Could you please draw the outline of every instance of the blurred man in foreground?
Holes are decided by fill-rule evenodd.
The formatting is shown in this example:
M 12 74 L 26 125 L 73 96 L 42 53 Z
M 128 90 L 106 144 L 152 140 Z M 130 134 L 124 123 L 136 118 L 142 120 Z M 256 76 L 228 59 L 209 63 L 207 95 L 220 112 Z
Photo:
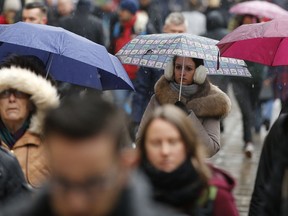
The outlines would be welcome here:
M 17 210 L 14 206 L 3 213 L 3 215 L 24 216 L 51 216 L 55 215 L 60 216 L 109 216 L 113 215 L 130 216 L 157 216 L 162 215 L 169 216 L 174 214 L 155 204 L 148 197 L 148 189 L 143 177 L 139 172 L 130 178 L 129 173 L 131 165 L 127 159 L 127 151 L 123 150 L 123 146 L 126 146 L 129 141 L 123 121 L 123 117 L 115 107 L 109 103 L 102 100 L 94 95 L 71 96 L 64 99 L 60 107 L 49 113 L 45 122 L 45 141 L 51 168 L 51 180 L 46 190 L 32 201 L 30 200 L 25 200 L 17 204 Z

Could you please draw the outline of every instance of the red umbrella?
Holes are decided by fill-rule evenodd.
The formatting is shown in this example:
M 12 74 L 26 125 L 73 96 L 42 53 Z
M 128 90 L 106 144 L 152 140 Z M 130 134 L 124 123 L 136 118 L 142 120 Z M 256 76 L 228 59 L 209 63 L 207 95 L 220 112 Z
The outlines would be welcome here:
M 275 4 L 269 2 L 263 1 L 249 1 L 245 2 L 239 3 L 234 6 L 230 8 L 229 12 L 235 14 L 243 15 L 245 14 L 249 14 L 260 17 L 264 17 L 273 19 L 274 18 L 281 16 L 288 16 L 288 12 L 279 6 Z
M 217 45 L 219 48 L 221 56 L 246 60 L 272 66 L 288 65 L 288 19 L 282 18 L 277 18 L 273 20 L 265 23 L 251 24 L 247 25 L 243 25 L 239 27 L 224 37 Z

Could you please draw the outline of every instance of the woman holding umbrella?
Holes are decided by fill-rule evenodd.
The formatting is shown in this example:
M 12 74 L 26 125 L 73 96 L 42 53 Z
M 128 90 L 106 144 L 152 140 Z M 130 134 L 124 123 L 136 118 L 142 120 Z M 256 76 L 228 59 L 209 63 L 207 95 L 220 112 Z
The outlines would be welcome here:
M 139 130 L 137 135 L 137 139 L 141 139 L 141 133 L 143 125 L 147 122 L 148 117 L 156 107 L 166 104 L 174 104 L 185 110 L 190 120 L 197 129 L 197 132 L 206 148 L 208 157 L 211 157 L 219 151 L 220 147 L 220 119 L 226 116 L 229 112 L 231 108 L 231 103 L 229 97 L 217 87 L 210 83 L 207 78 L 207 70 L 204 66 L 203 60 L 194 58 L 175 56 L 171 62 L 167 66 L 163 75 L 155 85 L 155 93 L 152 97 L 146 109 L 140 124 Z
M 148 177 L 152 184 L 154 199 L 175 208 L 186 215 L 197 215 L 234 216 L 238 215 L 231 191 L 233 189 L 235 182 L 230 176 L 222 171 L 204 163 L 204 159 L 200 140 L 191 122 L 183 112 L 174 106 L 170 105 L 156 108 L 143 127 L 138 143 L 140 154 L 140 168 Z

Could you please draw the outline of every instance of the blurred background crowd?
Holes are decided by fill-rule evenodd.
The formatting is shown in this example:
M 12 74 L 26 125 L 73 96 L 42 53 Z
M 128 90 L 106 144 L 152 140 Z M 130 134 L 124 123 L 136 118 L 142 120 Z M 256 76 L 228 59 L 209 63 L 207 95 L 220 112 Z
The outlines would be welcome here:
M 242 1 L 234 0 L 45 0 L 0 0 L 0 24 L 11 24 L 21 21 L 38 24 L 50 25 L 63 28 L 104 46 L 111 54 L 115 54 L 126 44 L 138 35 L 165 33 L 189 33 L 214 39 L 220 40 L 231 31 L 243 24 L 250 24 L 270 21 L 268 17 L 259 17 L 249 14 L 236 15 L 229 12 L 230 7 Z M 287 112 L 288 98 L 288 66 L 269 67 L 247 61 L 247 66 L 253 78 L 221 76 L 209 76 L 210 82 L 216 85 L 231 98 L 231 92 L 235 93 L 232 102 L 237 102 L 240 108 L 243 131 L 242 140 L 245 158 L 253 158 L 255 144 L 254 135 L 260 134 L 264 130 L 268 132 L 273 122 L 272 118 L 275 100 L 279 103 L 283 112 Z M 145 147 L 145 140 L 136 140 L 136 135 L 146 108 L 154 92 L 155 85 L 164 72 L 163 70 L 154 69 L 130 65 L 123 65 L 135 88 L 135 91 L 121 90 L 105 91 L 103 94 L 121 108 L 131 117 L 130 132 L 134 148 L 136 141 Z M 165 179 L 167 174 L 161 176 L 146 164 L 147 152 L 141 152 L 142 159 L 141 168 L 151 176 L 153 183 L 159 184 L 160 199 L 165 199 L 171 183 L 177 175 L 169 177 L 168 188 L 161 188 L 162 182 L 157 182 L 158 178 Z M 61 99 L 69 92 L 97 91 L 66 83 L 62 83 L 57 87 L 61 94 Z M 221 172 L 213 168 L 201 167 L 203 157 L 196 149 L 192 156 L 197 158 L 199 153 L 199 162 L 206 185 L 209 179 L 206 171 L 210 169 L 211 174 Z M 74 113 L 69 113 L 69 103 L 76 107 L 81 120 L 82 107 L 71 101 L 63 105 L 59 111 L 64 117 L 67 112 L 72 120 Z M 167 107 L 157 112 L 167 121 L 177 126 L 177 120 L 164 115 L 172 108 Z M 212 149 L 208 156 L 211 157 L 217 153 L 220 148 L 220 135 L 214 139 L 212 144 L 219 145 Z M 59 130 L 65 134 L 69 124 L 63 119 L 63 128 L 56 128 L 57 121 L 53 122 L 53 114 L 50 123 L 55 126 L 57 134 Z M 84 123 L 90 122 L 96 129 L 99 125 L 93 125 L 99 118 L 92 115 L 92 108 L 86 110 L 91 115 L 91 119 L 82 119 Z M 268 2 L 276 4 L 288 11 L 288 0 L 272 0 Z M 216 117 L 221 120 L 220 128 L 222 133 L 228 129 L 230 134 L 232 129 L 225 126 L 222 117 L 227 115 L 228 111 Z M 221 173 L 226 178 L 229 195 L 235 183 L 228 175 Z M 160 122 L 159 128 L 152 124 L 154 118 L 150 118 L 152 123 L 146 127 L 143 134 L 149 134 L 148 126 L 155 126 L 155 131 L 165 128 L 165 124 Z M 231 202 L 230 215 L 237 215 L 233 201 Z M 16 97 L 16 93 L 13 89 L 6 92 L 6 99 L 12 95 Z M 183 173 L 190 169 L 190 162 L 183 164 Z M 225 103 L 230 111 L 231 105 L 228 97 Z M 221 199 L 217 205 L 220 213 L 222 208 Z M 89 101 L 82 98 L 83 102 L 89 107 Z M 99 110 L 107 115 L 107 109 Z M 74 136 L 73 132 L 68 132 L 70 138 Z M 264 180 L 266 175 L 258 175 Z M 167 200 L 177 204 L 177 200 Z M 74 121 L 76 129 L 79 123 Z M 55 132 L 52 125 L 50 131 Z M 156 112 L 154 119 L 158 118 Z M 184 117 L 179 114 L 180 119 Z M 56 110 L 54 115 L 58 115 Z M 189 150 L 188 146 L 185 150 Z

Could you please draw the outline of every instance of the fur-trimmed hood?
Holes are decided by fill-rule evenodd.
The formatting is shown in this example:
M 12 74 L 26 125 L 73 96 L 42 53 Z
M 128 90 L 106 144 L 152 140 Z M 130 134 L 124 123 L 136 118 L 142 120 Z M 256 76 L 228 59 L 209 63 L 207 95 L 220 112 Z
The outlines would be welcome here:
M 228 96 L 217 87 L 213 85 L 206 79 L 204 83 L 200 85 L 198 90 L 192 97 L 188 99 L 181 96 L 181 101 L 186 105 L 187 109 L 193 111 L 197 117 L 204 118 L 210 117 L 215 118 L 222 118 L 228 115 L 231 109 L 231 102 Z M 180 93 L 171 88 L 168 82 L 163 75 L 158 81 L 155 86 L 155 96 L 157 100 L 161 105 L 166 104 L 175 104 L 178 100 L 178 94 Z
M 12 66 L 9 68 L 4 68 L 0 69 L 0 92 L 7 89 L 11 88 L 25 93 L 31 95 L 30 99 L 33 103 L 35 105 L 36 109 L 35 113 L 31 116 L 31 122 L 28 130 L 33 133 L 39 135 L 42 133 L 43 125 L 43 121 L 48 110 L 57 107 L 59 104 L 59 98 L 56 87 L 54 87 L 50 81 L 45 79 L 43 76 L 35 74 L 34 72 L 28 69 Z

